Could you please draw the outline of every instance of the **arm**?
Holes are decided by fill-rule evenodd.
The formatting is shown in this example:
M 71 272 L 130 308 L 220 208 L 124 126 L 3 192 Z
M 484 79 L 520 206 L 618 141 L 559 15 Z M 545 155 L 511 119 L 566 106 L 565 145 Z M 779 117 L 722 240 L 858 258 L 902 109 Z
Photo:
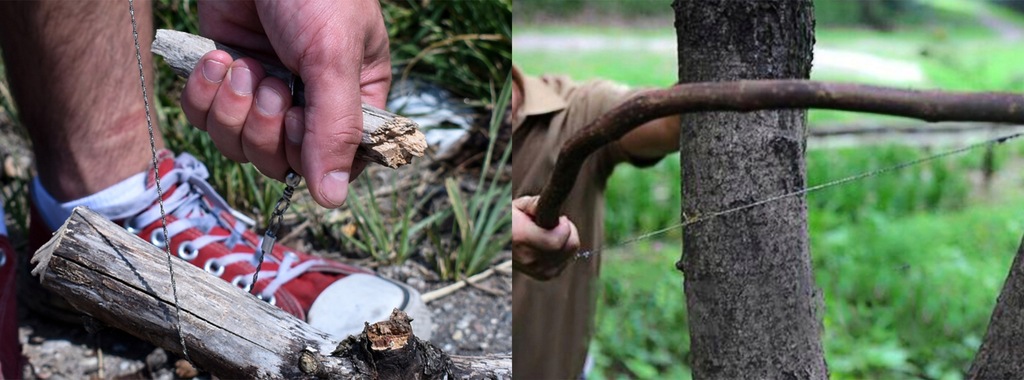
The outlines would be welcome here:
M 680 130 L 680 118 L 677 114 L 647 122 L 628 133 L 620 139 L 620 145 L 627 155 L 634 159 L 647 160 L 659 158 L 679 150 Z

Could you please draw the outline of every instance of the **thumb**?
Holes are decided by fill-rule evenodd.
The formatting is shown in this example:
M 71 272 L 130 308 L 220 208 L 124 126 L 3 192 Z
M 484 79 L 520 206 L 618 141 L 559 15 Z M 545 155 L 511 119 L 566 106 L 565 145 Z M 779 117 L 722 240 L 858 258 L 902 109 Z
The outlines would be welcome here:
M 355 154 L 362 137 L 362 118 L 358 82 L 325 75 L 319 80 L 309 82 L 306 89 L 307 101 L 304 111 L 304 135 L 302 139 L 301 160 L 311 195 L 322 206 L 332 208 L 340 207 L 347 198 L 349 181 L 352 177 L 352 167 Z
M 539 200 L 539 196 L 522 196 L 513 200 L 513 207 L 528 215 L 532 218 L 536 213 L 536 208 Z

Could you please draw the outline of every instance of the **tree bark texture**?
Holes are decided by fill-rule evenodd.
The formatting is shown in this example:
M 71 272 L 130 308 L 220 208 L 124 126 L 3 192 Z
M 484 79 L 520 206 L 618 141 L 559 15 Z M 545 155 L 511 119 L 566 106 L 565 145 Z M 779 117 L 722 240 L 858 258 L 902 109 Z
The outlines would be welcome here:
M 1024 239 L 1022 239 L 1006 280 L 998 298 L 984 339 L 967 376 L 970 379 L 1019 379 L 1024 378 L 1024 322 Z
M 414 336 L 408 315 L 396 309 L 389 320 L 367 325 L 363 333 L 349 337 L 340 343 L 297 318 L 182 260 L 173 257 L 174 283 L 170 281 L 166 253 L 88 209 L 78 207 L 57 233 L 33 256 L 34 272 L 44 287 L 61 295 L 74 307 L 107 325 L 120 329 L 172 352 L 182 354 L 178 325 L 191 359 L 201 368 L 222 378 L 277 379 L 337 378 L 342 379 L 441 379 L 498 379 L 511 377 L 511 355 L 450 358 L 438 348 Z M 172 285 L 177 288 L 180 322 L 172 294 Z
M 690 326 L 692 369 L 696 379 L 827 379 L 827 371 L 820 339 L 820 294 L 814 283 L 808 246 L 805 197 L 794 197 L 691 225 L 684 229 L 684 253 L 678 267 L 685 273 L 685 288 Z M 797 191 L 805 188 L 805 110 L 771 111 L 683 114 L 680 152 L 684 216 L 751 203 L 768 195 Z M 809 75 L 813 42 L 813 8 L 810 0 L 676 0 L 673 5 L 676 15 L 680 83 L 773 79 L 806 79 Z

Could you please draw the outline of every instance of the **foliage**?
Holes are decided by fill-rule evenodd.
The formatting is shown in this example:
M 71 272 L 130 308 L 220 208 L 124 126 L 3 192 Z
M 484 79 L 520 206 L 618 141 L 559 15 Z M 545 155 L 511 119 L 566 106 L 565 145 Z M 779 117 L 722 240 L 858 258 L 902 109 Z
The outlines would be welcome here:
M 893 0 L 848 1 L 842 0 L 815 0 L 814 4 L 816 23 L 831 27 L 867 27 L 887 31 L 897 28 L 916 27 L 941 24 L 960 23 L 962 19 L 955 12 L 920 1 Z
M 912 166 L 890 173 L 871 177 L 843 185 L 825 189 L 808 196 L 809 208 L 839 215 L 846 221 L 858 222 L 867 214 L 880 214 L 894 216 L 901 216 L 923 211 L 957 210 L 965 205 L 970 188 L 968 177 L 953 174 L 964 171 L 961 161 L 940 159 L 924 164 Z M 920 158 L 930 152 L 910 147 L 893 145 L 879 147 L 812 150 L 807 153 L 807 171 L 808 185 L 812 186 L 864 172 L 877 170 Z M 981 156 L 981 152 L 973 152 L 972 157 Z
M 825 350 L 832 374 L 838 378 L 879 378 L 900 374 L 938 378 L 957 374 L 973 358 L 1024 224 L 1016 217 L 1024 199 L 1015 195 L 997 204 L 975 204 L 970 177 L 984 165 L 984 149 L 808 194 L 810 243 L 818 283 L 825 295 Z M 679 258 L 679 232 L 606 251 L 594 350 L 596 363 L 602 376 L 657 378 L 651 374 L 688 373 L 686 364 L 663 360 L 686 358 L 688 351 L 685 305 L 678 278 L 671 265 Z M 616 170 L 608 185 L 606 226 L 609 243 L 678 222 L 678 197 L 659 203 L 650 201 L 652 188 L 678 186 L 678 159 L 674 154 L 652 169 Z M 812 185 L 922 157 L 937 152 L 903 145 L 808 151 L 808 183 Z M 1021 173 L 1008 171 L 1010 160 L 1020 160 L 1022 143 L 997 146 L 993 164 L 996 174 L 1016 178 L 1008 183 L 1020 183 Z M 655 228 L 637 226 L 662 218 Z M 996 201 L 982 192 L 977 200 Z
M 441 212 L 423 218 L 416 222 L 413 218 L 419 216 L 425 205 L 431 198 L 426 196 L 417 201 L 415 192 L 407 192 L 404 197 L 399 195 L 400 191 L 393 190 L 386 216 L 381 210 L 382 205 L 374 191 L 372 181 L 365 178 L 358 180 L 366 186 L 365 194 L 361 191 L 353 191 L 347 204 L 352 213 L 355 232 L 351 234 L 342 233 L 341 237 L 357 251 L 367 253 L 378 262 L 385 264 L 402 263 L 413 254 L 424 236 L 425 229 L 433 228 L 436 223 L 446 215 Z
M 627 165 L 620 165 L 616 167 L 606 189 L 605 236 L 606 241 L 613 243 L 624 241 L 641 231 L 651 231 L 679 223 L 680 219 L 681 190 L 679 181 L 680 169 L 679 154 L 673 154 L 666 157 L 653 167 L 642 169 Z M 679 231 L 664 237 L 667 239 L 679 236 Z
M 494 256 L 509 245 L 511 238 L 511 183 L 502 180 L 512 148 L 511 143 L 507 145 L 496 165 L 489 181 L 487 180 L 499 130 L 502 124 L 511 96 L 511 75 L 508 75 L 492 114 L 489 129 L 489 143 L 480 177 L 475 187 L 475 191 L 467 199 L 457 181 L 452 178 L 447 179 L 445 185 L 455 222 L 454 229 L 458 238 L 458 245 L 452 250 L 447 249 L 436 237 L 433 239 L 436 252 L 434 259 L 443 279 L 456 279 L 472 275 L 481 271 L 490 264 Z
M 586 16 L 612 16 L 626 18 L 637 18 L 664 17 L 671 9 L 672 0 L 623 0 L 617 1 L 593 0 L 558 1 L 546 0 L 516 0 L 516 21 L 549 18 L 555 20 L 563 20 L 567 18 Z
M 392 64 L 402 70 L 394 77 L 396 82 L 412 77 L 438 84 L 478 105 L 489 105 L 494 103 L 494 89 L 504 78 L 510 69 L 512 52 L 511 41 L 511 0 L 441 1 L 390 0 L 382 3 L 386 22 L 392 42 Z
M 960 212 L 926 213 L 900 218 L 874 214 L 862 223 L 828 229 L 821 229 L 824 220 L 835 216 L 827 213 L 811 214 L 812 243 L 813 258 L 818 283 L 824 291 L 826 300 L 825 333 L 826 352 L 831 371 L 841 378 L 875 378 L 899 373 L 926 378 L 957 378 L 971 361 L 985 331 L 996 296 L 1004 280 L 1024 226 L 1018 218 L 1021 201 L 1019 197 L 1005 205 L 983 206 Z
M 679 240 L 640 241 L 634 246 L 621 247 L 602 253 L 604 262 L 596 323 L 596 334 L 591 352 L 594 356 L 595 368 L 594 378 L 648 378 L 685 379 L 690 377 L 689 370 L 679 359 L 685 359 L 690 343 L 687 326 L 687 317 L 682 289 L 682 275 L 672 264 L 681 258 Z

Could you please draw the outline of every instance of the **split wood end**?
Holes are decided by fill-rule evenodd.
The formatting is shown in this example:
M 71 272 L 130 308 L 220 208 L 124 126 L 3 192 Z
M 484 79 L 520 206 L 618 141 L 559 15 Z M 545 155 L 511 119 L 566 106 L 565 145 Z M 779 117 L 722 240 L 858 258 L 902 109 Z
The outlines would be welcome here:
M 413 157 L 422 157 L 427 146 L 425 136 L 418 130 L 419 126 L 412 120 L 364 103 L 362 107 L 363 117 L 363 138 L 357 152 L 357 158 L 391 168 L 397 168 L 411 163 Z M 235 59 L 246 57 L 242 52 L 204 37 L 174 30 L 158 29 L 151 49 L 153 53 L 162 56 L 175 73 L 182 77 L 187 77 L 194 69 L 203 55 L 213 50 L 224 50 Z M 260 61 L 267 75 L 277 77 L 291 84 L 295 77 L 288 69 L 272 63 Z M 305 104 L 304 92 L 298 88 L 293 96 L 295 104 Z

